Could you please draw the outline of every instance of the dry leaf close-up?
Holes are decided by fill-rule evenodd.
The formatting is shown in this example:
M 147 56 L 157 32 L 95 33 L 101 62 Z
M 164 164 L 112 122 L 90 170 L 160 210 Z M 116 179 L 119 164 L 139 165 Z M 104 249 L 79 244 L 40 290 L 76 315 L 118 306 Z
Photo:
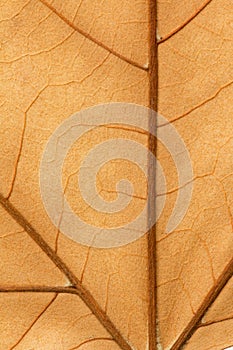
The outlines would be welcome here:
M 231 0 L 157 0 L 0 0 L 0 215 L 0 350 L 221 350 L 233 348 L 233 68 L 233 4 Z

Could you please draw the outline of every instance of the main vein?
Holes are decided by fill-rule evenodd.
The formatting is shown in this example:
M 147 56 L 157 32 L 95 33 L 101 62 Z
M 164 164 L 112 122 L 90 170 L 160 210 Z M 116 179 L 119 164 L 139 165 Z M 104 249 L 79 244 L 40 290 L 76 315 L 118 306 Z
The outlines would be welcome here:
M 156 304 L 157 300 L 156 277 L 156 227 L 155 225 L 148 231 L 148 280 L 149 302 L 148 322 L 149 326 L 148 333 L 149 331 L 149 350 L 157 350 Z M 156 32 L 157 18 L 157 11 L 156 0 L 149 0 L 149 22 L 150 26 L 149 45 L 149 70 L 148 74 L 149 82 L 149 106 L 152 110 L 157 111 L 158 93 L 158 65 Z M 151 162 L 150 156 L 148 159 L 148 178 L 150 179 L 148 185 L 149 186 L 148 191 L 149 195 L 148 202 L 148 223 L 150 224 L 151 215 L 153 217 L 156 209 L 154 200 L 156 195 L 155 190 L 155 167 L 154 162 Z M 152 113 L 149 118 L 148 129 L 149 129 L 148 146 L 149 150 L 156 156 L 156 147 L 157 149 L 156 137 L 153 136 L 156 131 L 156 122 L 155 113 Z

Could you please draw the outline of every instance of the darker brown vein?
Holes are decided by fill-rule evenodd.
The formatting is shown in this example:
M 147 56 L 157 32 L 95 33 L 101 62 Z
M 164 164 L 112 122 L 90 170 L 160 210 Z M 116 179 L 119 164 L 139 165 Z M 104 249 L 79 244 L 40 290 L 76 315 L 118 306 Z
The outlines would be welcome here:
M 232 321 L 233 319 L 233 315 L 222 319 L 221 319 L 207 322 L 198 324 L 197 328 L 202 328 L 216 324 L 228 321 Z
M 194 316 L 183 331 L 171 348 L 170 350 L 180 350 L 185 344 L 188 340 L 198 328 L 200 324 L 202 318 L 203 318 L 207 311 L 216 299 L 223 289 L 227 283 L 233 275 L 233 257 L 221 274 L 212 288 L 204 299 L 202 303 Z
M 73 287 L 55 286 L 43 286 L 37 285 L 39 286 L 0 286 L 0 293 L 56 293 L 73 294 L 77 294 L 77 289 Z
M 173 123 L 187 116 L 196 110 L 202 107 L 216 98 L 222 91 L 223 90 L 227 88 L 233 84 L 233 81 L 231 81 L 222 86 L 211 96 L 197 105 L 193 107 L 189 110 L 181 115 L 172 119 L 168 122 L 159 125 L 158 128 L 160 128 L 167 125 L 171 123 Z
M 11 350 L 15 349 L 18 344 L 20 344 L 20 343 L 29 332 L 36 323 L 48 309 L 56 299 L 58 295 L 56 294 L 46 306 L 40 313 L 32 323 L 30 326 L 23 334 L 20 338 L 10 349 Z
M 86 344 L 89 344 L 93 342 L 100 341 L 111 341 L 112 343 L 113 339 L 107 338 L 101 337 L 103 338 L 97 338 L 91 339 L 84 341 L 77 346 L 72 348 L 73 349 L 68 349 L 71 350 L 76 350 L 80 348 L 82 346 Z
M 82 285 L 80 281 L 68 267 L 65 263 L 47 243 L 42 237 L 23 215 L 0 193 L 0 203 L 2 206 L 8 213 L 28 234 L 35 242 L 44 252 L 58 268 L 69 280 L 72 286 L 76 290 L 75 294 L 77 294 L 87 306 L 120 347 L 123 350 L 133 350 L 132 348 L 125 339 L 104 311 L 97 302 L 90 292 Z
M 158 45 L 161 44 L 169 39 L 180 31 L 190 23 L 193 19 L 197 17 L 200 13 L 202 11 L 210 4 L 212 0 L 206 0 L 197 11 L 181 25 L 176 28 L 171 32 L 165 36 L 160 40 L 158 41 Z
M 27 119 L 26 114 L 25 112 L 23 126 L 20 142 L 18 153 L 16 158 L 16 162 L 14 167 L 14 171 L 11 185 L 7 198 L 8 200 L 11 197 L 14 187 L 17 174 L 18 170 L 18 167 L 21 156 L 23 145 L 26 128 L 26 123 Z
M 149 329 L 149 350 L 157 350 L 156 313 L 156 303 L 157 299 L 156 286 L 156 227 L 155 225 L 148 231 L 148 279 L 149 301 L 149 311 L 148 315 Z M 157 111 L 158 89 L 158 75 L 157 42 L 156 38 L 157 12 L 156 0 L 149 0 L 149 21 L 150 25 L 149 40 L 149 55 L 150 59 L 149 64 L 149 106 L 153 111 Z M 148 223 L 150 226 L 150 220 L 154 217 L 155 209 L 155 167 L 154 163 L 151 163 L 151 158 L 148 158 L 148 169 Z M 148 128 L 150 132 L 148 139 L 148 148 L 156 157 L 156 151 L 157 145 L 155 136 L 156 128 L 155 112 L 149 115 L 149 123 Z
M 43 4 L 59 17 L 62 20 L 70 27 L 83 36 L 97 45 L 101 47 L 112 54 L 113 55 L 128 63 L 133 66 L 145 71 L 148 71 L 148 68 L 124 56 L 108 46 L 103 43 L 92 36 L 91 35 L 80 28 L 72 22 L 61 13 L 53 6 L 45 0 L 41 0 L 39 1 Z

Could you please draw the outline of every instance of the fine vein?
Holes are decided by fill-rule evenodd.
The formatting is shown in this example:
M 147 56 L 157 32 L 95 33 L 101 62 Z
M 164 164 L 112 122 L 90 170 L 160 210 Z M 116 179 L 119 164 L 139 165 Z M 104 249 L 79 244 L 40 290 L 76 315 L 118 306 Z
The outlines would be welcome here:
M 57 294 L 56 294 L 40 313 L 36 318 L 31 324 L 28 328 L 22 335 L 19 339 L 10 349 L 11 350 L 15 349 L 17 345 L 21 342 L 30 331 L 32 328 L 45 313 L 48 309 L 53 303 L 56 299 L 57 298 Z
M 176 34 L 181 30 L 195 18 L 196 18 L 198 14 L 202 11 L 210 4 L 212 0 L 206 0 L 197 11 L 183 23 L 179 26 L 173 30 L 168 34 L 162 38 L 162 39 L 158 41 L 158 45 L 166 41 L 170 38 Z

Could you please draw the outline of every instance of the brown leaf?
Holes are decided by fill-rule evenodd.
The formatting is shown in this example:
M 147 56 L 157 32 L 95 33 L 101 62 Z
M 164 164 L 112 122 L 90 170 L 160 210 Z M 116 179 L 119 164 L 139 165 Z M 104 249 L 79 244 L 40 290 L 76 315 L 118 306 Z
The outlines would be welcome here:
M 223 349 L 233 344 L 232 324 L 230 319 L 233 297 L 229 287 L 224 287 L 233 274 L 232 207 L 231 195 L 233 186 L 232 181 L 232 106 L 231 99 L 233 70 L 231 57 L 233 52 L 232 39 L 232 4 L 226 0 L 214 1 L 171 2 L 167 3 L 159 2 L 158 6 L 159 26 L 158 32 L 160 37 L 158 53 L 159 65 L 159 112 L 167 118 L 176 128 L 184 140 L 191 157 L 194 172 L 192 200 L 185 217 L 176 230 L 164 236 L 164 229 L 178 193 L 177 183 L 169 169 L 171 168 L 166 155 L 159 143 L 157 152 L 167 173 L 168 193 L 165 209 L 157 225 L 158 297 L 158 314 L 161 348 L 166 349 L 204 349 Z
M 102 102 L 120 101 L 148 105 L 149 88 L 147 68 L 148 64 L 148 6 L 141 2 L 134 4 L 124 0 L 121 4 L 84 2 L 68 1 L 64 4 L 60 2 L 10 0 L 1 4 L 0 30 L 2 43 L 0 60 L 1 72 L 1 143 L 2 147 L 0 185 L 1 219 L 0 223 L 1 245 L 1 332 L 0 349 L 103 349 L 109 350 L 122 349 L 145 348 L 147 343 L 148 300 L 147 285 L 147 240 L 145 236 L 130 245 L 108 250 L 86 247 L 71 240 L 54 226 L 47 215 L 41 199 L 39 183 L 39 171 L 40 161 L 48 138 L 63 121 L 75 112 Z M 134 139 L 147 144 L 147 136 L 132 132 Z M 111 137 L 119 136 L 120 129 L 106 131 Z M 67 168 L 72 170 L 72 155 Z M 68 182 L 67 197 L 71 188 Z M 97 136 L 96 141 L 101 140 L 101 136 Z M 134 198 L 138 202 L 146 200 Z M 137 197 L 143 195 L 139 190 Z
M 1 4 L 0 21 L 0 36 L 1 40 L 0 63 L 1 74 L 0 95 L 1 172 L 0 177 L 0 254 L 2 263 L 0 269 L 0 327 L 1 333 L 0 350 L 50 349 L 63 350 L 143 350 L 170 349 L 221 350 L 233 344 L 232 321 L 233 315 L 232 280 L 233 268 L 232 247 L 232 123 L 231 119 L 232 67 L 232 4 L 226 0 L 198 0 L 177 2 L 147 1 L 113 1 L 8 0 Z M 69 150 L 63 166 L 62 183 L 65 196 L 74 211 L 83 221 L 98 227 L 118 227 L 138 215 L 146 203 L 148 192 L 145 179 L 138 168 L 123 159 L 112 161 L 98 172 L 96 187 L 101 197 L 111 202 L 120 194 L 115 185 L 122 178 L 130 180 L 135 188 L 131 201 L 125 210 L 116 215 L 102 214 L 85 203 L 77 186 L 77 174 L 87 153 L 96 145 L 109 139 L 131 139 L 155 152 L 165 174 L 167 186 L 165 206 L 156 226 L 157 243 L 155 247 L 155 227 L 135 242 L 120 247 L 108 249 L 84 246 L 68 238 L 60 229 L 63 212 L 57 229 L 48 217 L 41 197 L 39 177 L 41 159 L 48 140 L 55 130 L 70 116 L 89 107 L 113 101 L 131 103 L 147 106 L 159 111 L 179 132 L 190 155 L 193 169 L 193 190 L 191 202 L 184 217 L 174 231 L 165 234 L 167 224 L 179 192 L 179 177 L 173 159 L 164 145 L 146 132 L 121 125 L 99 127 L 85 134 Z M 149 188 L 148 222 L 155 208 L 154 178 Z M 147 163 L 149 175 L 154 170 L 152 164 Z M 158 28 L 156 31 L 156 9 L 158 16 Z M 158 136 L 165 126 L 158 127 Z

